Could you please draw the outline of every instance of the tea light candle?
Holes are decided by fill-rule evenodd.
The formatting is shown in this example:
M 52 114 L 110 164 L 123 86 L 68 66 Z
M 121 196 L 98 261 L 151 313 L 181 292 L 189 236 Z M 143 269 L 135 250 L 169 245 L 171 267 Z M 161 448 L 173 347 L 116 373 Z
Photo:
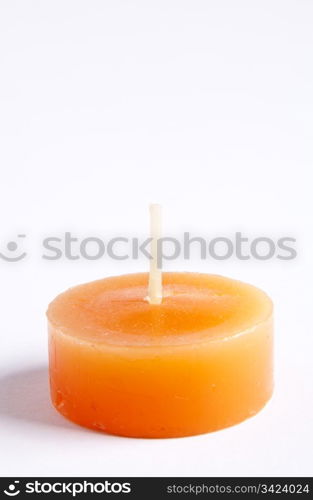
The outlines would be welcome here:
M 83 426 L 113 434 L 132 437 L 159 438 L 186 436 L 209 432 L 236 424 L 258 412 L 270 398 L 273 389 L 272 344 L 272 302 L 264 292 L 250 285 L 224 277 L 197 273 L 162 273 L 157 267 L 157 246 L 153 244 L 150 273 L 133 274 L 108 278 L 77 286 L 58 296 L 50 305 L 47 313 L 49 326 L 50 381 L 52 401 L 55 407 L 63 416 Z M 155 241 L 160 232 L 160 207 L 152 207 L 152 231 Z

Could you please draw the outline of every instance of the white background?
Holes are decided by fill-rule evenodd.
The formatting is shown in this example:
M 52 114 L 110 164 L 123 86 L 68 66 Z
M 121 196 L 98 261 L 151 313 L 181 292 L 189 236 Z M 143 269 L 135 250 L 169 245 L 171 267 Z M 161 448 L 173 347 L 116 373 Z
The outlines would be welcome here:
M 29 255 L 18 263 L 9 263 L 0 258 L 1 348 L 0 398 L 1 402 L 1 475 L 88 475 L 92 476 L 153 475 L 225 476 L 254 475 L 312 475 L 313 446 L 312 333 L 312 219 L 313 3 L 309 0 L 215 0 L 89 0 L 21 1 L 2 0 L 0 16 L 1 76 L 0 82 L 1 116 L 0 252 L 8 254 L 7 241 L 16 240 Z M 155 201 L 164 204 L 164 230 L 168 235 L 186 230 L 209 238 L 241 231 L 249 237 L 268 235 L 275 239 L 287 235 L 297 238 L 298 258 L 292 261 L 199 260 L 167 262 L 166 269 L 195 270 L 224 274 L 259 285 L 273 297 L 276 313 L 276 387 L 273 399 L 259 415 L 233 428 L 198 437 L 167 440 L 136 440 L 109 436 L 82 429 L 61 418 L 50 405 L 47 380 L 47 344 L 45 311 L 48 303 L 58 292 L 75 284 L 118 273 L 147 270 L 146 260 L 118 262 L 106 258 L 96 261 L 49 261 L 41 259 L 41 239 L 48 235 L 61 235 L 67 230 L 81 236 L 145 235 L 148 231 L 148 202 Z M 23 242 L 16 235 L 27 234 Z

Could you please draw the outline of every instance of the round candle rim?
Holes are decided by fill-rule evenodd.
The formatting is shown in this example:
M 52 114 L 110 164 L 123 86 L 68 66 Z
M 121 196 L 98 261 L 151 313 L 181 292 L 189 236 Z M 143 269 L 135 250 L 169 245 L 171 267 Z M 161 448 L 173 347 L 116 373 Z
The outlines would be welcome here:
M 255 331 L 262 325 L 272 324 L 272 314 L 268 318 L 257 323 L 246 329 L 229 333 L 228 336 L 211 338 L 207 337 L 188 342 L 174 343 L 161 343 L 147 344 L 143 343 L 139 344 L 123 343 L 105 343 L 104 341 L 88 340 L 76 337 L 63 331 L 60 327 L 55 327 L 50 321 L 49 324 L 57 335 L 65 337 L 68 340 L 76 344 L 88 346 L 90 348 L 120 351 L 125 350 L 139 350 L 141 349 L 155 351 L 160 349 L 164 350 L 180 349 L 193 347 L 194 348 L 206 345 L 217 344 L 224 342 L 235 340 L 246 335 L 252 334 Z M 190 341 L 193 334 L 190 334 Z M 186 339 L 187 335 L 184 335 L 184 339 Z
M 184 275 L 209 277 L 227 280 L 240 284 L 255 291 L 266 299 L 268 309 L 266 314 L 258 321 L 251 324 L 243 329 L 237 328 L 228 328 L 217 336 L 205 336 L 205 332 L 211 329 L 201 330 L 202 336 L 198 336 L 200 332 L 182 333 L 181 338 L 185 341 L 181 342 L 170 342 L 171 336 L 168 336 L 169 342 L 157 342 L 149 343 L 134 341 L 134 337 L 130 337 L 129 342 L 106 342 L 104 338 L 98 339 L 87 339 L 77 336 L 65 331 L 71 329 L 57 324 L 49 318 L 50 308 L 54 301 L 66 294 L 72 290 L 106 280 L 117 278 L 142 277 L 147 276 L 147 272 L 115 275 L 75 285 L 57 295 L 49 305 L 46 314 L 49 325 L 58 335 L 61 335 L 75 342 L 97 348 L 123 349 L 127 348 L 134 349 L 160 349 L 196 346 L 228 341 L 253 332 L 261 325 L 271 322 L 273 318 L 273 302 L 267 293 L 255 286 L 237 279 L 230 278 L 222 275 L 197 272 L 183 271 L 178 272 L 167 272 L 163 273 L 164 276 L 177 275 L 183 276 Z

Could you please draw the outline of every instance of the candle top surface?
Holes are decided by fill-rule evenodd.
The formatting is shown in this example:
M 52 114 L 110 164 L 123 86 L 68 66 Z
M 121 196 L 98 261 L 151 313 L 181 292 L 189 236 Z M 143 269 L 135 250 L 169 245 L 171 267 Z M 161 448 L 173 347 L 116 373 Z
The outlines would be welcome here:
M 168 345 L 187 344 L 227 339 L 230 335 L 241 334 L 270 317 L 272 313 L 272 302 L 264 292 L 251 285 L 217 275 L 185 273 L 163 273 L 163 299 L 160 305 L 150 305 L 147 299 L 148 273 L 132 274 L 106 278 L 74 287 L 59 295 L 49 306 L 47 313 L 50 324 L 64 335 L 69 335 L 80 341 L 97 344 L 135 346 Z

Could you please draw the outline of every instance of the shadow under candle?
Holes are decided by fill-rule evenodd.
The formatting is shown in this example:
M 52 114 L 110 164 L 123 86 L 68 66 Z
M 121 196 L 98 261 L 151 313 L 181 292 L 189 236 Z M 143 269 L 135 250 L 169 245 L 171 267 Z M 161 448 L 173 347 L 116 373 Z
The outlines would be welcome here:
M 26 421 L 49 426 L 77 429 L 77 427 L 59 415 L 53 407 L 50 398 L 49 390 L 48 369 L 45 367 L 36 367 L 38 368 L 27 369 L 11 373 L 4 376 L 0 377 L 0 415 L 6 418 Z

